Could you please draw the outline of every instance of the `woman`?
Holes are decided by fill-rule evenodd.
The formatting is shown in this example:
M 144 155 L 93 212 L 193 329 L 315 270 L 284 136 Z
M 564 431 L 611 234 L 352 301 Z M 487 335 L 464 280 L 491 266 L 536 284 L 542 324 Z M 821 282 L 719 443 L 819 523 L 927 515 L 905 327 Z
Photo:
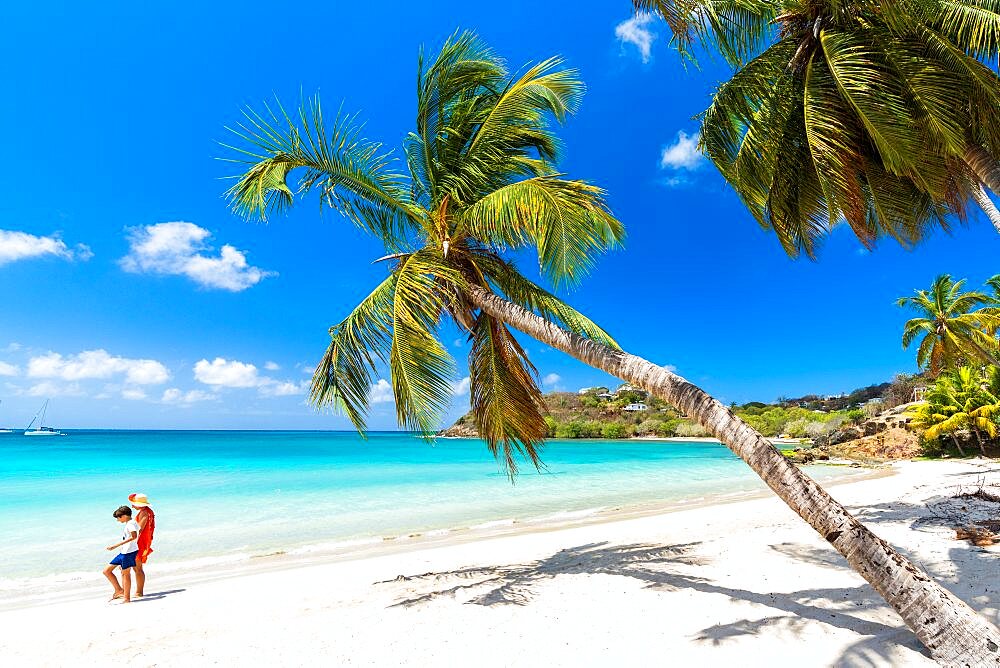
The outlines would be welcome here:
M 135 565 L 136 597 L 143 597 L 145 580 L 144 565 L 148 558 L 149 554 L 153 551 L 151 546 L 155 527 L 155 515 L 144 493 L 134 493 L 129 495 L 128 499 L 134 509 L 138 511 L 135 519 L 141 529 L 137 540 L 138 548 Z

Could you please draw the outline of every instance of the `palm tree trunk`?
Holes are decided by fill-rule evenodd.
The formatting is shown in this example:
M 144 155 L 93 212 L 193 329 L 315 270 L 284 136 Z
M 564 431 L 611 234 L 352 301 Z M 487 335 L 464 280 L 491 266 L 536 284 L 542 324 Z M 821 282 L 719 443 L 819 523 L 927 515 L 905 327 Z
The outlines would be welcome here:
M 786 504 L 838 550 L 858 573 L 867 580 L 898 613 L 940 664 L 951 666 L 996 666 L 1000 661 L 1000 631 L 869 530 L 813 480 L 788 461 L 767 440 L 700 388 L 662 367 L 562 329 L 535 314 L 474 284 L 467 292 L 472 303 L 487 314 L 587 364 L 640 387 L 691 416 L 746 462 Z
M 986 457 L 986 453 L 980 431 L 974 426 L 972 429 L 975 436 L 981 453 L 984 458 Z
M 995 193 L 1000 193 L 1000 163 L 990 153 L 980 146 L 969 144 L 966 149 L 964 157 L 965 161 L 973 172 L 983 184 Z
M 999 234 L 1000 232 L 1000 212 L 995 205 L 983 186 L 980 185 L 973 188 L 972 195 L 973 198 L 986 215 Z
M 951 435 L 956 446 L 960 454 L 960 456 L 965 457 L 967 456 L 958 438 L 957 439 L 957 434 L 953 432 Z

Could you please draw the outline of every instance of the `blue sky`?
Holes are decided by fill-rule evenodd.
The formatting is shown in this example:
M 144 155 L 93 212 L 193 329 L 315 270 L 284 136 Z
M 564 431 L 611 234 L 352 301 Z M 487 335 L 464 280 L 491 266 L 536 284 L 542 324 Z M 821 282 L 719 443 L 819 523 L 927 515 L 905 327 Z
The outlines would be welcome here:
M 787 259 L 775 239 L 758 228 L 717 174 L 690 151 L 698 114 L 726 71 L 712 62 L 684 68 L 657 21 L 630 21 L 630 2 L 581 2 L 570 11 L 558 3 L 311 3 L 174 3 L 150 8 L 134 3 L 19 5 L 8 7 L 0 53 L 6 64 L 0 122 L 5 131 L 0 215 L 0 424 L 24 425 L 48 397 L 52 424 L 64 427 L 240 428 L 346 428 L 344 417 L 318 414 L 304 404 L 303 384 L 326 345 L 326 331 L 383 276 L 379 246 L 332 213 L 321 217 L 313 200 L 266 225 L 245 223 L 227 210 L 222 194 L 228 169 L 218 145 L 244 105 L 319 92 L 326 106 L 361 113 L 368 136 L 395 148 L 413 125 L 416 58 L 421 43 L 433 52 L 455 28 L 474 29 L 514 66 L 561 53 L 589 85 L 582 108 L 564 127 L 565 171 L 603 186 L 629 233 L 626 248 L 603 259 L 595 272 L 566 298 L 609 329 L 628 350 L 668 365 L 728 402 L 850 390 L 914 368 L 914 353 L 902 350 L 898 339 L 906 315 L 892 302 L 945 271 L 978 282 L 997 272 L 998 237 L 982 219 L 907 252 L 887 242 L 868 254 L 845 229 L 834 232 L 816 262 Z M 536 343 L 527 346 L 548 390 L 610 383 L 609 378 Z M 376 388 L 372 427 L 394 428 L 393 407 L 382 385 Z M 460 361 L 467 351 L 455 331 L 443 333 Z M 468 398 L 458 377 L 453 415 L 462 413 Z

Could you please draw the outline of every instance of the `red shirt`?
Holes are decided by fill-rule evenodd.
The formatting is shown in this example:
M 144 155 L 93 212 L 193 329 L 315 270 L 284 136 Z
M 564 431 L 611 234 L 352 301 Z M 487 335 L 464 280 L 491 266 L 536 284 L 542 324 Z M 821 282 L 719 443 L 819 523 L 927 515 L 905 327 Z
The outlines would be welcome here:
M 141 529 L 137 541 L 138 548 L 137 559 L 140 563 L 145 563 L 149 555 L 152 551 L 151 545 L 155 528 L 155 515 L 153 511 L 150 507 L 143 507 L 137 512 L 136 521 L 140 523 Z

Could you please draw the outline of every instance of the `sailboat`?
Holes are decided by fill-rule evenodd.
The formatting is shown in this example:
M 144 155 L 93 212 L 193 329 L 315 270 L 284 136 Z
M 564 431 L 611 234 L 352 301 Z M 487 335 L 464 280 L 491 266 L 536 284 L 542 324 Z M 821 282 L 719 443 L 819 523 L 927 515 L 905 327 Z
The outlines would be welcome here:
M 24 436 L 61 436 L 65 434 L 53 428 L 43 426 L 46 411 L 49 401 L 46 400 L 40 412 L 32 420 L 26 428 L 24 432 Z M 38 426 L 32 429 L 32 424 L 33 426 L 38 419 Z
M 8 434 L 13 433 L 13 429 L 0 428 L 0 434 Z M 2 401 L 0 401 L 0 404 L 2 404 Z

